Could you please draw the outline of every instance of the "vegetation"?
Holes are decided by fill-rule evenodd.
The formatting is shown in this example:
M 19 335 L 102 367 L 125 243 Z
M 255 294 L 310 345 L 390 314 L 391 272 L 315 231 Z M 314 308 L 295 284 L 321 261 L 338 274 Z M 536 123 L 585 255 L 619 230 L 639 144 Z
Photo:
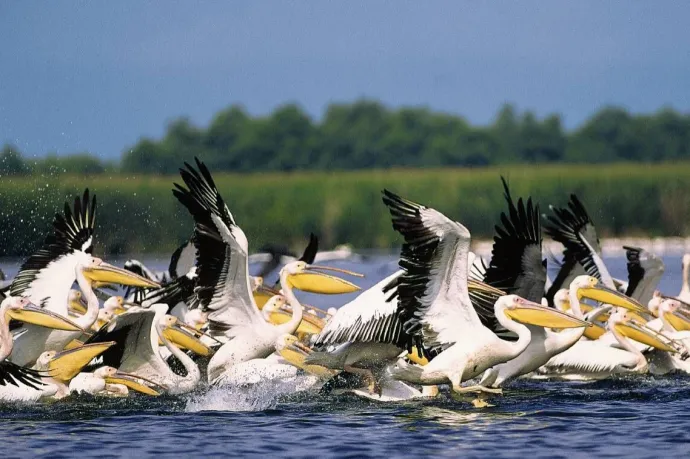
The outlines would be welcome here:
M 333 104 L 326 111 L 321 121 L 315 121 L 296 105 L 281 106 L 268 116 L 252 117 L 239 106 L 232 106 L 218 113 L 207 128 L 196 127 L 184 118 L 171 122 L 162 140 L 143 139 L 123 153 L 119 169 L 126 173 L 174 174 L 181 163 L 196 156 L 202 157 L 214 171 L 242 172 L 312 170 L 339 170 L 408 167 L 474 167 L 505 164 L 655 162 L 690 159 L 690 115 L 664 109 L 654 114 L 633 115 L 620 108 L 604 108 L 573 132 L 565 132 L 558 114 L 539 119 L 531 112 L 519 113 L 510 105 L 503 106 L 490 126 L 473 126 L 459 116 L 417 108 L 389 109 L 377 102 L 362 100 L 351 104 Z M 94 173 L 115 168 L 85 154 L 66 158 L 54 156 L 31 163 L 25 161 L 14 147 L 6 146 L 0 155 L 0 172 L 4 175 L 51 171 L 58 173 Z
M 234 174 L 215 173 L 216 181 L 238 222 L 248 235 L 251 250 L 256 250 L 268 242 L 283 242 L 301 248 L 311 230 L 321 235 L 324 248 L 347 242 L 359 247 L 393 247 L 400 244 L 399 236 L 391 229 L 389 216 L 380 199 L 380 190 L 385 187 L 417 201 L 433 206 L 464 223 L 476 238 L 490 238 L 499 212 L 505 208 L 499 176 L 506 175 L 515 196 L 533 195 L 541 204 L 543 213 L 548 211 L 547 204 L 564 205 L 570 192 L 576 192 L 588 208 L 603 235 L 690 236 L 690 221 L 685 217 L 690 205 L 690 162 L 652 165 L 618 164 L 599 168 L 586 165 L 509 166 L 412 170 L 396 169 L 353 172 L 321 172 Z M 170 192 L 176 176 L 135 176 L 121 174 L 84 176 L 38 174 L 24 177 L 5 176 L 0 186 L 0 206 L 3 225 L 0 235 L 1 255 L 25 255 L 36 248 L 50 224 L 53 214 L 61 208 L 66 198 L 72 198 L 88 186 L 98 197 L 97 235 L 98 253 L 169 252 L 192 233 L 192 221 Z

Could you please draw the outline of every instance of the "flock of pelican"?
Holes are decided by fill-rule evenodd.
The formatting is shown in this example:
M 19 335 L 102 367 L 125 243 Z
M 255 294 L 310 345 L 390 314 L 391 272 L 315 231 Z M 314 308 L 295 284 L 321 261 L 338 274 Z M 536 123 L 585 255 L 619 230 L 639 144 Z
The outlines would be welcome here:
M 206 166 L 198 160 L 180 170 L 182 184 L 175 184 L 173 194 L 195 221 L 192 237 L 173 254 L 167 272 L 155 272 L 136 260 L 129 260 L 122 269 L 92 255 L 96 216 L 96 198 L 87 191 L 55 217 L 52 230 L 39 250 L 24 262 L 15 278 L 2 287 L 0 310 L 0 402 L 58 399 L 81 393 L 102 396 L 185 394 L 211 386 L 235 390 L 268 381 L 299 381 L 299 390 L 327 393 L 349 392 L 383 402 L 435 396 L 443 390 L 483 408 L 514 379 L 593 380 L 617 375 L 690 371 L 690 289 L 688 283 L 690 256 L 683 258 L 683 288 L 676 298 L 655 290 L 665 267 L 659 258 L 641 249 L 627 247 L 628 281 L 613 278 L 602 259 L 596 229 L 583 204 L 572 194 L 566 208 L 552 207 L 543 217 L 531 198 L 514 200 L 504 179 L 506 210 L 499 215 L 490 261 L 471 253 L 469 229 L 438 211 L 383 190 L 383 202 L 391 216 L 393 229 L 403 237 L 398 270 L 339 308 L 326 311 L 300 303 L 297 291 L 333 295 L 356 292 L 356 272 L 314 264 L 319 258 L 317 238 L 313 235 L 301 258 L 282 253 L 270 258 L 271 269 L 280 267 L 277 284 L 268 286 L 262 277 L 249 274 L 249 241 L 227 206 Z M 542 218 L 545 234 L 564 245 L 562 260 L 551 257 L 558 274 L 550 280 L 542 244 Z M 124 287 L 123 296 L 111 295 Z

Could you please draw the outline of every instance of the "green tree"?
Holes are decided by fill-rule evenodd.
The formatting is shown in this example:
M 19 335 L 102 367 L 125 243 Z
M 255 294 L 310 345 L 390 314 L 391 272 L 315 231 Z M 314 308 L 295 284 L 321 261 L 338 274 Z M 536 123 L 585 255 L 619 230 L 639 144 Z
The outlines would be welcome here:
M 22 175 L 28 173 L 29 169 L 26 164 L 21 154 L 17 148 L 11 145 L 5 144 L 0 155 L 0 175 L 6 176 L 9 175 Z

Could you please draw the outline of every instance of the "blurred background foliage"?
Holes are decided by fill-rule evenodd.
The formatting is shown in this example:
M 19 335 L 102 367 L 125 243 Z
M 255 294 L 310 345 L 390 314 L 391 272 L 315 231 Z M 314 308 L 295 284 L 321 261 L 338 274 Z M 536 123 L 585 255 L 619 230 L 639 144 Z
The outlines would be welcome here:
M 362 100 L 349 104 L 331 104 L 321 120 L 313 120 L 297 105 L 280 106 L 268 116 L 250 116 L 241 106 L 232 106 L 216 114 L 207 128 L 195 126 L 183 117 L 171 122 L 161 140 L 145 138 L 124 151 L 119 164 L 101 162 L 98 156 L 85 153 L 63 156 L 55 155 L 29 160 L 15 147 L 6 144 L 0 158 L 0 173 L 7 175 L 39 173 L 98 173 L 118 170 L 125 173 L 174 174 L 182 162 L 196 156 L 204 158 L 212 170 L 234 172 L 315 170 L 351 170 L 402 167 L 472 167 L 508 164 L 645 162 L 675 161 L 690 156 L 690 116 L 670 109 L 663 109 L 653 114 L 631 114 L 621 108 L 613 107 L 604 108 L 572 132 L 564 130 L 560 117 L 554 114 L 540 119 L 530 112 L 518 113 L 511 104 L 501 108 L 492 124 L 485 126 L 472 126 L 460 116 L 418 108 L 390 109 L 375 101 Z
M 143 139 L 123 153 L 120 163 L 106 162 L 88 153 L 30 158 L 9 144 L 0 151 L 0 211 L 4 224 L 0 234 L 0 255 L 26 255 L 40 245 L 55 212 L 87 186 L 99 197 L 97 243 L 101 252 L 114 253 L 169 252 L 191 235 L 192 221 L 170 192 L 179 167 L 196 156 L 207 162 L 222 193 L 255 250 L 270 241 L 302 248 L 310 231 L 320 234 L 324 248 L 347 242 L 361 248 L 388 248 L 400 243 L 379 196 L 384 187 L 431 206 L 464 223 L 477 238 L 490 238 L 499 214 L 505 207 L 499 175 L 508 177 L 515 196 L 533 196 L 547 213 L 547 204 L 565 205 L 570 193 L 577 193 L 591 212 L 602 235 L 688 236 L 690 228 L 686 215 L 690 205 L 690 116 L 666 109 L 650 115 L 633 115 L 620 108 L 604 108 L 572 133 L 565 131 L 557 114 L 539 119 L 529 112 L 517 113 L 511 105 L 504 106 L 489 126 L 471 126 L 461 117 L 420 108 L 389 109 L 375 101 L 361 100 L 354 103 L 330 105 L 321 121 L 314 121 L 296 105 L 282 106 L 266 117 L 252 117 L 236 105 L 218 113 L 207 128 L 196 127 L 184 119 L 174 120 L 161 140 Z

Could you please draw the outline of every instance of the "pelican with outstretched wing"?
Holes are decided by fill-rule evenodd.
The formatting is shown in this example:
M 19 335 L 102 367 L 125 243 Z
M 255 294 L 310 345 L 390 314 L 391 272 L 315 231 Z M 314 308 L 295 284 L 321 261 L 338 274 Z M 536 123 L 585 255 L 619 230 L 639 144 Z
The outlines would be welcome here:
M 429 385 L 450 383 L 455 391 L 501 392 L 484 386 L 461 387 L 462 382 L 476 377 L 491 367 L 515 358 L 525 350 L 531 338 L 531 331 L 517 320 L 534 325 L 558 328 L 582 327 L 586 324 L 581 320 L 513 295 L 502 296 L 495 302 L 491 319 L 500 327 L 518 336 L 516 341 L 502 340 L 494 331 L 483 324 L 469 297 L 468 286 L 468 255 L 471 235 L 465 227 L 435 210 L 402 198 L 388 191 L 384 191 L 384 202 L 391 212 L 394 228 L 406 238 L 401 253 L 400 267 L 406 272 L 400 277 L 398 288 L 399 310 L 406 332 L 413 335 L 418 349 L 427 349 L 437 354 L 428 364 L 422 367 L 400 361 L 391 371 L 395 378 L 416 384 Z
M 302 321 L 303 309 L 293 292 L 292 288 L 319 293 L 343 293 L 359 290 L 356 286 L 344 280 L 324 274 L 323 270 L 337 271 L 351 273 L 347 271 L 311 265 L 303 261 L 291 262 L 280 270 L 280 282 L 282 291 L 293 311 L 291 319 L 281 325 L 274 325 L 266 321 L 257 306 L 252 293 L 248 268 L 248 242 L 244 233 L 235 220 L 217 189 L 210 172 L 202 162 L 196 159 L 196 169 L 187 163 L 180 173 L 185 185 L 175 184 L 174 195 L 189 211 L 195 222 L 194 243 L 198 253 L 196 295 L 199 306 L 203 312 L 209 312 L 210 333 L 227 341 L 215 353 L 208 366 L 208 379 L 211 384 L 222 379 L 223 372 L 235 364 L 257 358 L 264 358 L 275 352 L 277 343 L 286 335 L 293 335 Z

